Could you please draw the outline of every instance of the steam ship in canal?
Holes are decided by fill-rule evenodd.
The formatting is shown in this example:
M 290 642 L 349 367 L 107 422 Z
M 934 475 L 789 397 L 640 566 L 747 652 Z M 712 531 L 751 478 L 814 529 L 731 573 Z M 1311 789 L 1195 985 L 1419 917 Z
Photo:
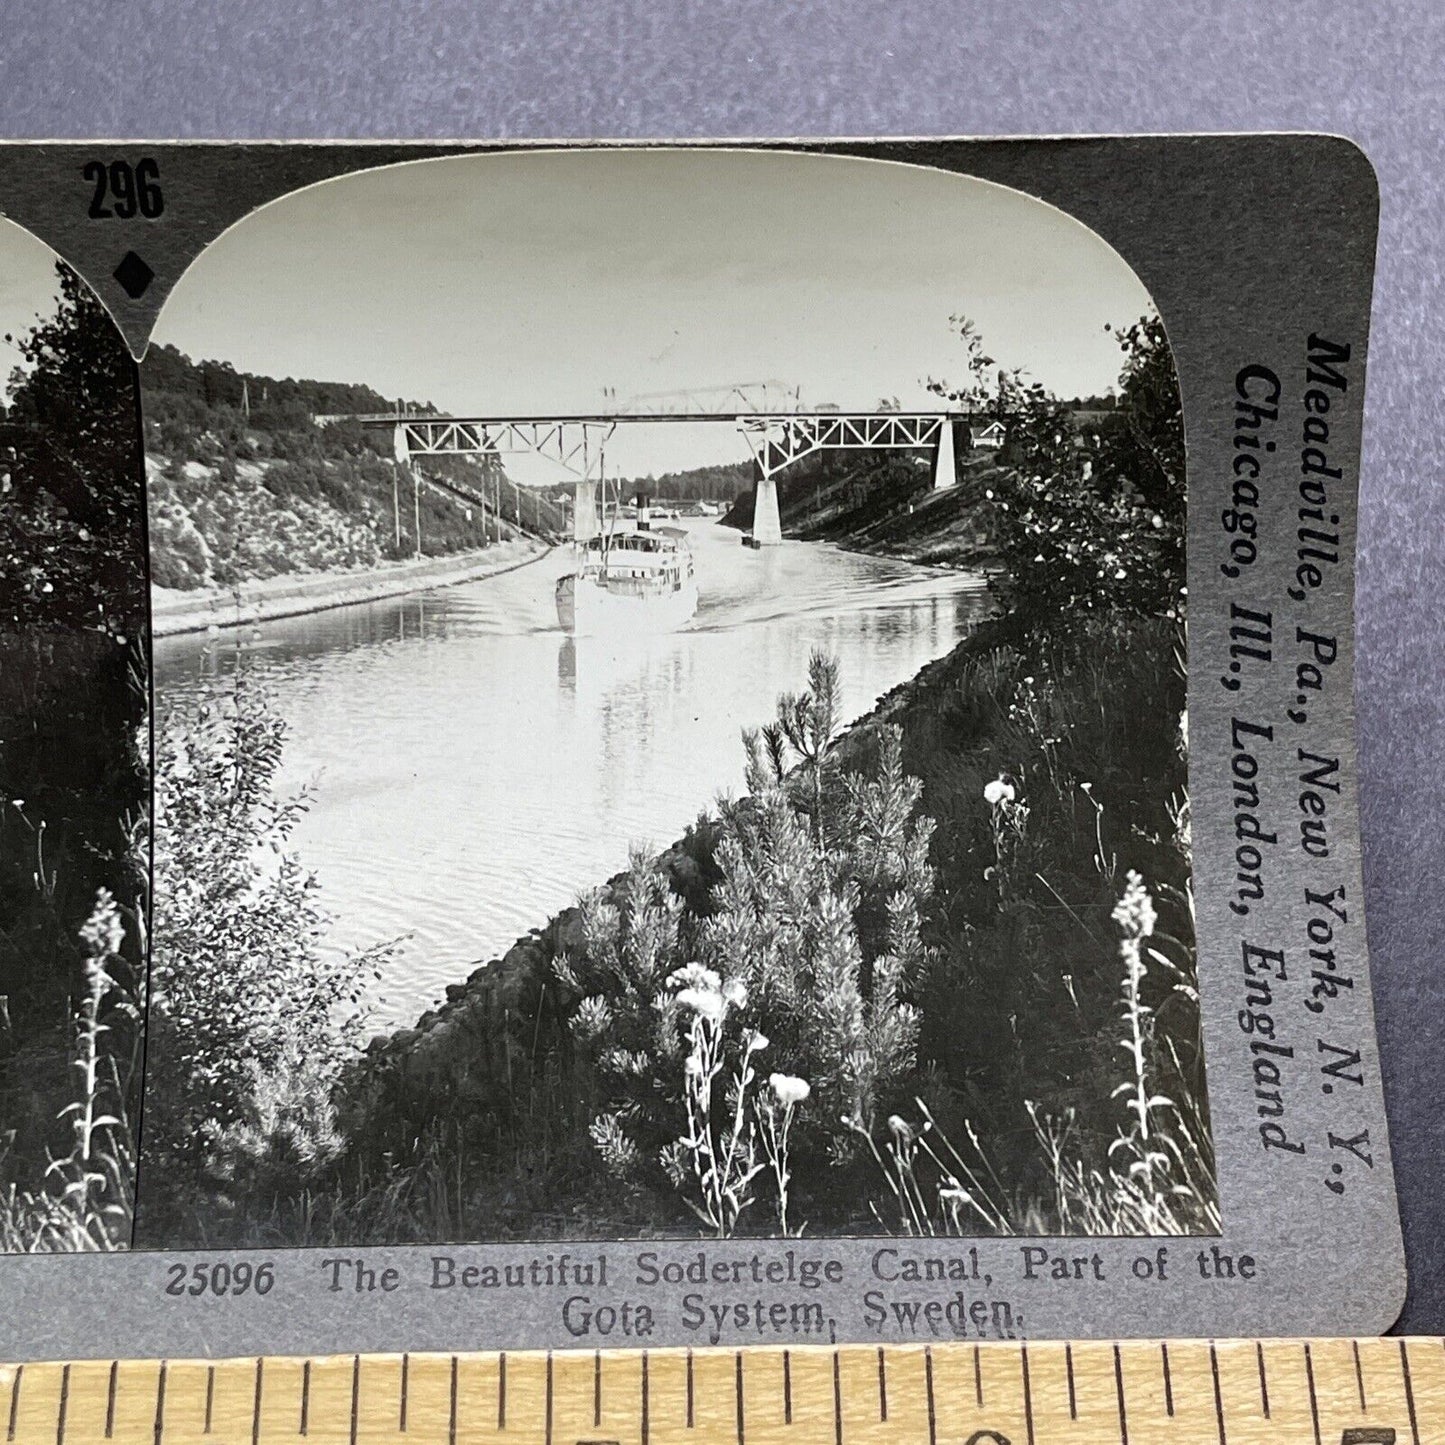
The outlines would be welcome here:
M 579 566 L 558 580 L 554 597 L 560 627 L 575 636 L 674 631 L 682 627 L 694 616 L 699 602 L 693 555 L 684 529 L 664 526 L 653 528 L 644 524 L 636 528 L 603 532 L 578 545 Z

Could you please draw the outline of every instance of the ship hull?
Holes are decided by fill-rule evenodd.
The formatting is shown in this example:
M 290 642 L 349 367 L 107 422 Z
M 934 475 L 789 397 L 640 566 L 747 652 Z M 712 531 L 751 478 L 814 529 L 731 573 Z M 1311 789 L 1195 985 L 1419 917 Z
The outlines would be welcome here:
M 610 590 L 605 584 L 592 577 L 570 574 L 558 580 L 555 597 L 558 621 L 563 630 L 575 636 L 609 635 L 676 631 L 686 625 L 696 613 L 698 602 L 696 580 L 688 576 L 676 589 L 649 595 L 638 595 Z

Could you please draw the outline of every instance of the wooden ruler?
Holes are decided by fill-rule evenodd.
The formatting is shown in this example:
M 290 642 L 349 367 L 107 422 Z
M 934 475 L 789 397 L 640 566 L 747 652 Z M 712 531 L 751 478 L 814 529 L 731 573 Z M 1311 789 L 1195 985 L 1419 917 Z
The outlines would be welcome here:
M 123 1445 L 266 1445 L 276 1442 L 553 1445 L 850 1445 L 1196 1445 L 1420 1445 L 1445 1441 L 1445 1340 L 1383 1340 L 1098 1342 L 773 1349 L 270 1357 L 216 1361 L 80 1361 L 0 1366 L 0 1428 L 14 1445 L 83 1445 L 111 1440 Z

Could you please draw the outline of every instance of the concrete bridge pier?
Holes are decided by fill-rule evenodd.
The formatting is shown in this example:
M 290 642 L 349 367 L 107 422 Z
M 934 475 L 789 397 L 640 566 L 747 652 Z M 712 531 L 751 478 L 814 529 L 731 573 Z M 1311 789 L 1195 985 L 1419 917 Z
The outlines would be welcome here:
M 755 484 L 755 501 L 752 534 L 754 541 L 761 545 L 779 545 L 782 539 L 776 477 L 758 475 Z
M 591 479 L 581 479 L 574 484 L 573 537 L 576 542 L 584 543 L 600 534 L 601 526 L 597 502 L 596 485 Z
M 933 462 L 932 490 L 937 491 L 951 488 L 957 485 L 954 437 L 954 420 L 946 415 L 941 420 Z

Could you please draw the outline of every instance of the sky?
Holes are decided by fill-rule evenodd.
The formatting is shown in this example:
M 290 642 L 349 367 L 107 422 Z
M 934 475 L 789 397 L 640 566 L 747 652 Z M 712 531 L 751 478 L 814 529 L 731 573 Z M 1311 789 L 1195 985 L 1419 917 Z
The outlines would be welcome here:
M 0 220 L 0 396 L 9 401 L 11 372 L 21 363 L 20 353 L 13 342 L 5 340 L 8 335 L 21 338 L 31 330 L 37 317 L 53 315 L 59 295 L 55 252 L 24 229 L 8 221 Z
M 666 150 L 458 157 L 403 165 L 319 184 L 259 210 L 224 235 L 193 264 L 164 306 L 153 339 L 257 373 L 366 383 L 385 395 L 430 401 L 449 413 L 500 416 L 584 413 L 607 409 L 607 398 L 775 379 L 799 388 L 803 405 L 873 410 L 881 398 L 896 398 L 904 409 L 931 409 L 928 377 L 962 378 L 964 353 L 948 318 L 969 315 L 1000 364 L 1023 367 L 1060 396 L 1101 392 L 1117 381 L 1120 351 L 1103 327 L 1136 320 L 1151 304 L 1133 270 L 1091 230 L 1044 203 L 990 183 L 892 163 L 759 152 L 692 153 Z M 620 426 L 606 452 L 609 473 L 632 476 L 748 456 L 732 424 Z M 508 458 L 508 470 L 525 481 L 550 481 L 561 473 Z

